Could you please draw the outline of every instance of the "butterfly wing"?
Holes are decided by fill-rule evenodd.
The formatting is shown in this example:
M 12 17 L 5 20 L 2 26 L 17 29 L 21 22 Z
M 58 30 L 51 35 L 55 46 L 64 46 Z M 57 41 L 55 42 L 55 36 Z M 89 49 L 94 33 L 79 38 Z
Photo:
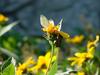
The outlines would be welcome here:
M 42 27 L 47 28 L 49 23 L 48 19 L 43 15 L 40 15 L 40 22 L 42 26 Z
M 58 31 L 62 30 L 61 29 L 62 24 L 63 20 L 62 18 L 58 25 L 59 27 Z
M 63 38 L 68 39 L 70 37 L 69 34 L 66 33 L 62 31 L 59 31 L 59 33 Z

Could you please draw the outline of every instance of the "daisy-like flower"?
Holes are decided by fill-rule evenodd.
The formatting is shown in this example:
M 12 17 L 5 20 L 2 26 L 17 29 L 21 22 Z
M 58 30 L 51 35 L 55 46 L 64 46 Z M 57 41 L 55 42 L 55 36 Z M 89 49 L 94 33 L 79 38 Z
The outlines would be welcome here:
M 0 22 L 4 22 L 8 21 L 8 17 L 3 16 L 5 15 L 0 14 Z
M 88 59 L 92 59 L 94 57 L 95 47 L 97 44 L 99 40 L 99 36 L 97 34 L 96 38 L 97 39 L 93 41 L 88 43 L 87 46 L 87 52 L 80 53 L 80 52 L 75 53 L 75 56 L 71 57 L 68 58 L 69 61 L 72 61 L 71 66 L 74 66 L 76 63 L 78 67 L 81 67 L 84 62 Z
M 32 72 L 37 73 L 40 71 L 43 71 L 41 72 L 46 73 L 47 69 L 49 66 L 51 57 L 51 53 L 49 52 L 44 56 L 39 56 L 38 60 L 36 65 L 28 69 L 28 71 Z M 53 56 L 52 63 L 56 60 L 56 56 Z
M 68 58 L 69 61 L 72 61 L 71 66 L 74 66 L 76 63 L 78 67 L 81 67 L 83 63 L 86 59 L 86 53 L 75 53 L 75 56 L 71 57 Z
M 60 24 L 55 25 L 53 20 L 52 19 L 48 20 L 44 15 L 41 15 L 40 18 L 40 22 L 43 28 L 42 27 L 43 32 L 44 32 L 48 33 L 46 34 L 49 35 L 49 36 L 54 34 L 62 36 L 62 37 L 67 39 L 69 36 L 68 34 L 62 31 L 61 30 L 62 20 L 58 23 Z
M 16 75 L 23 75 L 23 72 L 27 71 L 28 67 L 31 65 L 35 64 L 35 62 L 32 58 L 31 56 L 27 61 L 22 64 L 19 64 L 19 65 L 16 70 Z

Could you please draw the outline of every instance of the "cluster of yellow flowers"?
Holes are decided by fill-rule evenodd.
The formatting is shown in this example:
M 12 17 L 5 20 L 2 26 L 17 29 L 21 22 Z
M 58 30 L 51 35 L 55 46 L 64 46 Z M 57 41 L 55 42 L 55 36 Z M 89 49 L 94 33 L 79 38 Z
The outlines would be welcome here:
M 97 34 L 96 39 L 95 41 L 89 41 L 87 45 L 87 52 L 80 53 L 80 52 L 75 53 L 75 56 L 71 57 L 68 58 L 69 61 L 73 61 L 71 64 L 71 66 L 74 66 L 76 63 L 78 67 L 81 67 L 84 62 L 88 59 L 92 59 L 94 56 L 94 54 L 95 48 L 99 40 L 99 36 Z
M 47 74 L 48 69 L 50 69 L 50 64 L 52 64 L 57 58 L 57 57 L 53 55 L 53 57 L 51 52 L 50 52 L 49 52 L 44 56 L 39 56 L 36 62 L 32 59 L 32 57 L 28 59 L 25 63 L 21 64 L 20 63 L 16 70 L 16 75 L 21 75 L 25 72 L 29 72 L 35 74 L 39 74 L 37 73 L 42 72 L 46 74 L 47 75 L 46 72 Z M 40 17 L 40 21 L 43 28 L 42 29 L 46 34 L 50 41 L 51 41 L 51 36 L 57 35 L 56 36 L 56 38 L 58 38 L 57 40 L 59 40 L 58 36 L 59 38 L 59 35 L 64 38 L 69 42 L 74 43 L 74 44 L 79 43 L 83 41 L 84 37 L 83 35 L 79 35 L 78 37 L 78 35 L 72 38 L 69 38 L 69 35 L 66 33 L 62 31 L 59 30 L 61 30 L 62 20 L 61 20 L 59 24 L 55 25 L 53 20 L 48 20 L 45 16 L 41 15 Z M 84 52 L 79 53 L 81 52 L 79 52 L 75 53 L 73 57 L 69 57 L 68 60 L 71 61 L 72 61 L 71 66 L 78 65 L 76 66 L 80 68 L 81 67 L 82 67 L 84 62 L 88 60 L 91 60 L 94 56 L 95 49 L 99 40 L 100 39 L 98 35 L 96 36 L 96 40 L 92 41 L 88 41 L 86 49 L 88 51 Z M 77 71 L 77 75 L 85 75 L 85 74 L 82 70 L 78 70 L 80 71 Z M 55 38 L 52 42 L 56 43 L 54 42 L 55 40 Z
M 5 15 L 0 14 L 0 22 L 4 22 L 8 21 L 8 17 L 3 16 Z
M 20 63 L 16 70 L 16 75 L 22 75 L 26 70 L 27 72 L 27 70 L 30 65 L 34 65 L 35 63 L 35 62 L 32 58 L 31 56 L 25 63 L 21 64 Z
M 50 63 L 51 53 L 50 52 L 46 52 L 48 53 L 44 56 L 39 56 L 37 62 L 37 64 L 32 58 L 32 57 L 28 59 L 25 63 L 21 64 L 18 65 L 20 66 L 18 66 L 16 71 L 16 75 L 22 75 L 24 72 L 25 71 L 37 74 L 37 73 L 41 71 L 41 72 L 46 73 L 48 67 Z M 56 60 L 56 56 L 53 56 L 52 63 Z
M 45 73 L 46 73 L 47 69 L 49 66 L 51 57 L 51 53 L 49 52 L 44 56 L 39 56 L 38 60 L 36 65 L 29 69 L 29 71 L 33 72 L 33 70 L 36 74 L 38 71 L 41 71 Z M 56 60 L 56 56 L 53 56 L 52 62 L 54 62 Z

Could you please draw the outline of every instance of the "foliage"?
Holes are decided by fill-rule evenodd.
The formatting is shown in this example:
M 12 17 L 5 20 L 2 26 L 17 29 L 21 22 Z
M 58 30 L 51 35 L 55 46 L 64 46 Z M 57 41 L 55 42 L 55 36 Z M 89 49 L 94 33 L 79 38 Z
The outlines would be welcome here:
M 6 33 L 9 31 L 17 24 L 19 23 L 17 22 L 15 22 L 10 24 L 6 24 L 6 21 L 8 21 L 8 18 L 1 14 L 0 15 L 0 69 L 1 67 L 0 71 L 1 75 L 99 75 L 100 73 L 100 61 L 99 56 L 100 58 L 100 53 L 99 49 L 100 49 L 99 45 L 100 35 L 95 33 L 91 34 L 87 33 L 85 33 L 85 30 L 79 29 L 78 31 L 78 27 L 76 32 L 79 31 L 79 35 L 78 33 L 77 35 L 72 37 L 72 35 L 65 32 L 61 31 L 62 21 L 64 20 L 60 19 L 62 20 L 56 25 L 52 19 L 48 19 L 43 15 L 40 16 L 40 21 L 42 28 L 43 33 L 44 31 L 44 38 L 41 36 L 37 37 L 33 36 L 21 36 L 20 33 L 15 32 L 14 29 L 12 32 Z
M 9 59 L 5 61 L 1 67 L 1 75 L 15 75 L 15 63 L 14 65 L 15 62 L 13 58 L 9 58 Z

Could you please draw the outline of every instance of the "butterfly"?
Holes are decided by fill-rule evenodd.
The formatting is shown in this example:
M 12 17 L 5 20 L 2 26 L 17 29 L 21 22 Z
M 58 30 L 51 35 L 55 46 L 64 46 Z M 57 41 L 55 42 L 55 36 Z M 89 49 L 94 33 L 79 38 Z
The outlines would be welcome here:
M 52 19 L 48 20 L 44 15 L 40 15 L 40 21 L 42 28 L 43 26 L 42 30 L 47 33 L 54 34 L 58 34 L 64 38 L 66 39 L 69 38 L 69 34 L 66 33 L 62 31 L 61 30 L 62 23 L 63 19 L 61 19 L 61 21 L 56 25 L 55 25 L 53 20 Z

